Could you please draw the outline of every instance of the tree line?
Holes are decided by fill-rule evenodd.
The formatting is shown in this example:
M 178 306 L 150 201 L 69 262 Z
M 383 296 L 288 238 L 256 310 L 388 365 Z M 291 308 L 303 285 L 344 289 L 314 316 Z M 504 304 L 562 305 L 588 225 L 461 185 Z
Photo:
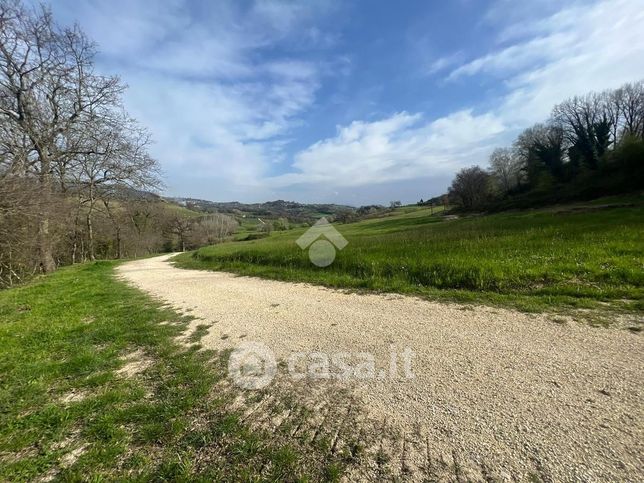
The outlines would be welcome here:
M 12 284 L 33 273 L 50 272 L 61 265 L 100 258 L 118 258 L 189 247 L 219 239 L 234 230 L 236 223 L 232 218 L 217 214 L 199 218 L 148 193 L 161 188 L 159 165 L 147 152 L 151 142 L 149 132 L 132 119 L 123 106 L 123 96 L 126 86 L 118 77 L 100 74 L 95 68 L 96 46 L 77 25 L 70 27 L 60 26 L 55 22 L 49 9 L 43 6 L 29 8 L 16 1 L 4 1 L 0 2 L 0 287 Z
M 628 83 L 617 89 L 591 93 L 570 98 L 555 106 L 548 120 L 525 129 L 510 146 L 495 149 L 490 156 L 488 170 L 477 166 L 466 168 L 457 173 L 449 190 L 450 201 L 468 210 L 520 207 L 578 199 L 585 199 L 637 190 L 644 188 L 644 81 Z

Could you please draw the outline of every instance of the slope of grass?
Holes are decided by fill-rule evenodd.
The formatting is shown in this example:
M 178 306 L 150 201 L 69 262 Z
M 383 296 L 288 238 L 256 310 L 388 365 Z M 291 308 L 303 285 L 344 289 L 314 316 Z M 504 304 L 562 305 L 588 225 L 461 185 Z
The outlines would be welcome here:
M 178 204 L 170 202 L 165 202 L 163 205 L 166 210 L 172 214 L 188 218 L 194 218 L 201 217 L 205 215 L 205 213 L 198 212 L 190 209 Z
M 274 435 L 250 430 L 238 415 L 226 409 L 230 393 L 215 389 L 224 376 L 223 356 L 178 344 L 174 337 L 185 329 L 188 320 L 113 278 L 113 262 L 98 262 L 64 269 L 22 287 L 0 292 L 0 481 L 29 481 L 41 477 L 67 481 L 195 481 L 239 481 L 319 479 L 335 474 L 342 465 L 333 460 L 303 455 L 312 451 L 294 441 L 292 446 L 276 443 Z M 129 355 L 145 362 L 140 373 L 128 376 L 118 372 L 128 361 L 122 357 Z M 196 343 L 205 330 L 199 330 L 189 340 Z
M 644 272 L 644 208 L 640 197 L 636 205 L 569 210 L 565 207 L 446 220 L 424 208 L 404 208 L 391 216 L 335 226 L 350 242 L 329 267 L 317 268 L 309 261 L 307 252 L 300 249 L 295 242 L 305 229 L 276 234 L 266 239 L 207 247 L 175 258 L 179 267 L 229 271 L 284 280 L 311 282 L 336 287 L 389 291 L 416 294 L 432 298 L 506 305 L 534 311 L 557 308 L 600 308 L 609 303 L 612 310 L 642 311 Z

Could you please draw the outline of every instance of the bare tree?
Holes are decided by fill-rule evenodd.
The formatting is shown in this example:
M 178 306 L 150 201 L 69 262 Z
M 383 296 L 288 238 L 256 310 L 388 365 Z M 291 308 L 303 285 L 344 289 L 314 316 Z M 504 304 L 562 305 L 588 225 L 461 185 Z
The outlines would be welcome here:
M 8 126 L 2 130 L 12 132 L 15 136 L 7 137 L 2 142 L 9 144 L 18 139 L 26 141 L 27 155 L 21 158 L 25 171 L 35 175 L 39 183 L 38 234 L 39 260 L 42 271 L 49 272 L 55 268 L 50 235 L 50 213 L 52 201 L 52 175 L 56 166 L 64 173 L 65 165 L 74 154 L 75 147 L 66 136 L 88 117 L 118 104 L 124 87 L 117 77 L 106 77 L 95 74 L 93 70 L 95 47 L 77 27 L 61 28 L 55 24 L 50 11 L 44 7 L 28 9 L 17 2 L 1 2 L 0 7 L 0 122 Z
M 163 206 L 156 202 L 143 199 L 137 200 L 130 200 L 126 203 L 122 203 L 125 211 L 125 215 L 134 231 L 134 240 L 131 241 L 134 251 L 134 256 L 136 256 L 141 252 L 149 254 L 160 248 L 161 242 L 158 231 L 159 227 L 163 227 L 165 223 Z
M 552 115 L 555 125 L 561 128 L 568 148 L 568 154 L 571 159 L 577 158 L 591 168 L 596 168 L 602 156 L 615 141 L 610 135 L 616 131 L 611 123 L 614 113 L 607 109 L 606 95 L 601 93 L 591 93 L 582 97 L 576 96 L 561 103 L 554 108 Z
M 465 168 L 458 172 L 449 189 L 449 199 L 466 209 L 474 209 L 481 208 L 488 199 L 490 194 L 490 175 L 478 166 L 473 166 L 469 168 Z
M 523 164 L 520 158 L 514 154 L 513 150 L 509 148 L 497 148 L 490 154 L 490 165 L 492 174 L 497 180 L 500 185 L 503 192 L 507 193 L 516 188 L 520 183 Z
M 198 220 L 194 224 L 190 238 L 191 245 L 194 247 L 219 243 L 225 240 L 238 229 L 239 223 L 233 218 L 227 215 L 216 213 L 218 214 L 209 215 Z
M 279 218 L 273 221 L 273 226 L 276 231 L 281 231 L 288 230 L 290 226 L 289 223 L 288 219 L 285 217 L 279 217 Z
M 168 233 L 177 237 L 180 251 L 185 251 L 194 226 L 193 222 L 189 219 L 179 215 L 175 215 L 169 219 L 167 226 L 167 231 Z
M 565 140 L 564 131 L 559 125 L 552 123 L 538 124 L 524 130 L 518 137 L 513 145 L 513 154 L 521 168 L 521 176 L 527 178 L 528 185 L 535 187 L 542 179 L 545 172 L 548 178 L 554 177 L 562 180 L 566 176 L 565 161 Z
M 117 113 L 108 118 L 94 118 L 88 126 L 88 134 L 83 136 L 83 142 L 88 145 L 67 163 L 67 167 L 74 180 L 73 188 L 79 193 L 79 202 L 85 206 L 85 216 L 87 232 L 89 259 L 95 259 L 93 219 L 97 205 L 104 207 L 109 218 L 113 223 L 116 219 L 110 211 L 110 202 L 115 196 L 119 197 L 125 188 L 138 189 L 154 189 L 160 185 L 158 178 L 158 167 L 156 161 L 149 156 L 146 149 L 150 141 L 148 133 L 137 126 L 134 121 Z
M 633 136 L 644 140 L 644 81 L 640 81 L 636 83 L 627 84 L 618 90 L 621 98 L 620 107 L 623 120 L 622 129 L 622 136 Z

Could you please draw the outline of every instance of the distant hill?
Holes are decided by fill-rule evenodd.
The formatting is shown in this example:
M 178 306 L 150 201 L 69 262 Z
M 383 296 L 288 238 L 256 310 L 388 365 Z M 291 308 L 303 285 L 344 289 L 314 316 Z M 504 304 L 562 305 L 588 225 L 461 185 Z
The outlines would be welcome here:
M 291 222 L 300 223 L 313 221 L 323 216 L 334 216 L 340 214 L 352 213 L 357 210 L 353 207 L 344 205 L 328 204 L 304 204 L 295 202 L 280 200 L 258 203 L 247 204 L 238 202 L 216 202 L 198 199 L 177 197 L 164 198 L 170 202 L 183 206 L 191 210 L 206 213 L 220 213 L 244 217 L 252 217 L 273 219 L 286 218 Z

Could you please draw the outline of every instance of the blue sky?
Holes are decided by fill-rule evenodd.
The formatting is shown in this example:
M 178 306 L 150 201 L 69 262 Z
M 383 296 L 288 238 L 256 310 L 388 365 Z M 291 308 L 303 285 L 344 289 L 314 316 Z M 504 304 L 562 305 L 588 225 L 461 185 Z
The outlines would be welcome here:
M 410 202 L 444 193 L 454 173 L 463 166 L 485 163 L 492 148 L 510 143 L 519 130 L 546 118 L 555 103 L 575 94 L 615 87 L 644 77 L 644 7 L 641 0 L 554 1 L 550 0 L 355 1 L 311 0 L 301 2 L 217 0 L 190 1 L 186 0 L 55 0 L 51 7 L 60 23 L 78 22 L 99 45 L 98 70 L 120 75 L 129 86 L 125 99 L 127 110 L 151 131 L 155 141 L 151 151 L 164 169 L 167 195 L 250 202 L 283 199 L 307 202 L 335 202 L 356 205 L 394 201 Z

